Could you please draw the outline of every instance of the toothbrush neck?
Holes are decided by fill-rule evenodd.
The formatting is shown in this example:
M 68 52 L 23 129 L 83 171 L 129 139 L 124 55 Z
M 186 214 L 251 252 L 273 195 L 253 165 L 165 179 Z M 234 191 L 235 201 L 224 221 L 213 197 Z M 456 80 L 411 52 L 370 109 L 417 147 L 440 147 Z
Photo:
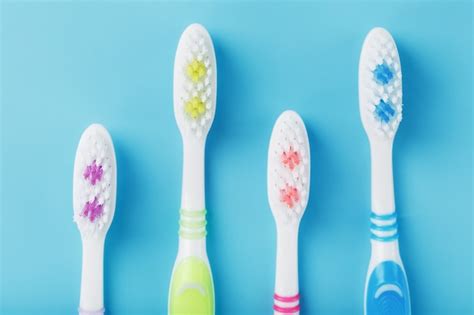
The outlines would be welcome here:
M 390 242 L 386 242 L 374 240 L 371 240 L 372 259 L 379 261 L 388 260 L 396 260 L 394 261 L 400 260 L 399 247 L 398 239 Z
M 277 226 L 277 249 L 276 274 L 275 293 L 281 296 L 293 296 L 297 295 L 299 291 L 298 280 L 298 232 L 299 226 Z
M 80 308 L 85 311 L 97 311 L 103 309 L 104 305 L 103 298 L 103 258 L 105 237 L 99 236 L 98 238 L 90 237 L 84 238 L 82 242 L 83 247 L 82 268 L 80 300 Z
M 206 238 L 205 237 L 200 239 L 187 239 L 180 237 L 179 239 L 178 254 L 179 256 L 186 257 L 190 256 L 199 257 L 203 259 L 203 260 L 207 260 Z
M 205 209 L 205 197 L 204 193 L 205 191 L 204 170 L 205 148 L 205 139 L 194 139 L 196 138 L 189 139 L 185 138 L 183 141 L 183 167 L 182 190 L 181 208 L 188 210 L 201 210 Z
M 372 207 L 373 212 L 378 215 L 384 215 L 389 214 L 395 211 L 392 164 L 392 141 L 380 141 L 378 142 L 371 142 L 371 185 Z

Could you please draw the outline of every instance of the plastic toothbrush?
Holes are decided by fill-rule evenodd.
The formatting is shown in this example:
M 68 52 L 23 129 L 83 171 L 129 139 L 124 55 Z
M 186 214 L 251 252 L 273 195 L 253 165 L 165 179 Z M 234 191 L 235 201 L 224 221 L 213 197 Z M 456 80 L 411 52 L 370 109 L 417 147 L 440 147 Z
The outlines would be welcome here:
M 276 274 L 274 300 L 274 314 L 299 314 L 300 308 L 300 299 L 298 281 L 298 236 L 299 224 L 307 205 L 309 195 L 310 179 L 310 152 L 308 138 L 304 123 L 298 114 L 293 111 L 285 111 L 278 118 L 273 129 L 269 147 L 268 157 L 267 184 L 269 203 L 276 223 L 277 233 L 277 243 Z
M 381 314 L 386 315 L 394 314 L 401 315 L 411 314 L 409 290 L 406 275 L 399 252 L 397 216 L 395 210 L 392 167 L 392 152 L 393 140 L 402 117 L 402 78 L 400 61 L 396 45 L 391 35 L 384 28 L 374 28 L 367 36 L 364 42 L 360 58 L 359 69 L 359 96 L 360 114 L 363 125 L 369 139 L 371 151 L 371 163 L 372 211 L 370 218 L 371 242 L 372 252 L 366 281 L 364 310 L 367 315 Z
M 212 41 L 207 31 L 202 25 L 192 24 L 186 28 L 180 39 L 176 53 L 174 71 L 174 110 L 176 121 L 182 136 L 183 144 L 183 171 L 178 254 L 174 265 L 169 294 L 168 312 L 173 315 L 184 314 L 198 314 L 203 315 L 214 314 L 214 290 L 212 276 L 206 250 L 206 220 L 204 166 L 205 145 L 206 137 L 214 118 L 216 103 L 216 60 Z
M 73 197 L 74 219 L 79 229 L 82 238 L 83 252 L 79 315 L 101 315 L 105 313 L 103 297 L 103 258 L 105 237 L 114 216 L 116 199 L 116 160 L 112 140 L 106 129 L 102 125 L 94 124 L 86 129 L 82 135 L 76 152 L 73 181 Z

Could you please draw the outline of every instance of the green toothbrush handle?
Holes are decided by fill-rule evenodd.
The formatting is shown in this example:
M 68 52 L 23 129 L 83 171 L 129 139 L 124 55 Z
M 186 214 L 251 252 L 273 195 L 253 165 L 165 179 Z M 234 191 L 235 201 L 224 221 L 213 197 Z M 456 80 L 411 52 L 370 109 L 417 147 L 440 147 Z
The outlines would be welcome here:
M 169 299 L 169 315 L 214 315 L 214 290 L 212 276 L 207 258 L 205 242 L 206 232 L 206 210 L 191 211 L 183 209 L 180 210 L 180 243 L 178 255 L 171 280 Z
M 190 256 L 181 260 L 175 267 L 172 278 L 170 290 L 169 315 L 214 315 L 214 291 L 211 273 L 209 266 L 203 259 L 194 256 Z

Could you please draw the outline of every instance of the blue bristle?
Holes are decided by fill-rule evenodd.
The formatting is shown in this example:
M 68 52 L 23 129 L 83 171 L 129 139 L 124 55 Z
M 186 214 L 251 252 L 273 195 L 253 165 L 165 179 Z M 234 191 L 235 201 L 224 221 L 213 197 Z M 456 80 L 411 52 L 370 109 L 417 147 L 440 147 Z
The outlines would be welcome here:
M 394 117 L 395 113 L 395 109 L 388 103 L 387 103 L 382 100 L 380 100 L 379 104 L 376 106 L 375 111 L 376 116 L 381 120 L 386 123 L 387 123 Z
M 376 66 L 375 70 L 373 71 L 376 81 L 377 81 L 383 85 L 385 85 L 389 83 L 393 77 L 393 74 L 389 67 L 386 63 L 384 63 Z

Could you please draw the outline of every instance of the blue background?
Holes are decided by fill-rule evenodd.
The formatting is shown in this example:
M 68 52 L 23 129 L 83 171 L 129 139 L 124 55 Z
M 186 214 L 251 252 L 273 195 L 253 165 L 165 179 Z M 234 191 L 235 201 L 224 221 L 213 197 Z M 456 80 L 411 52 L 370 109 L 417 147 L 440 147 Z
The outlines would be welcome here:
M 400 215 L 401 251 L 409 279 L 414 314 L 473 314 L 472 120 L 473 88 L 473 6 L 471 2 L 445 3 L 366 3 L 319 2 L 315 3 L 165 3 L 143 2 L 17 3 L 8 1 L 1 4 L 1 314 L 74 314 L 78 305 L 81 263 L 81 240 L 72 218 L 72 175 L 75 149 L 82 131 L 92 122 L 102 122 L 111 132 L 116 148 L 119 178 L 117 211 L 106 242 L 105 297 L 109 314 L 165 314 L 168 286 L 177 248 L 178 211 L 180 200 L 182 146 L 172 107 L 172 78 L 175 49 L 182 30 L 193 21 L 205 24 L 214 39 L 218 65 L 218 100 L 216 116 L 207 143 L 206 172 L 208 219 L 208 251 L 215 281 L 217 314 L 271 314 L 274 279 L 275 227 L 266 196 L 266 169 L 267 147 L 273 123 L 281 111 L 290 108 L 298 111 L 306 122 L 311 142 L 312 182 L 310 202 L 300 228 L 300 281 L 303 314 L 362 314 L 363 292 L 369 256 L 370 167 L 368 142 L 359 118 L 357 80 L 359 52 L 365 35 L 373 26 L 383 26 L 391 31 L 398 44 L 404 77 L 404 118 L 394 143 L 394 170 L 397 207 Z

